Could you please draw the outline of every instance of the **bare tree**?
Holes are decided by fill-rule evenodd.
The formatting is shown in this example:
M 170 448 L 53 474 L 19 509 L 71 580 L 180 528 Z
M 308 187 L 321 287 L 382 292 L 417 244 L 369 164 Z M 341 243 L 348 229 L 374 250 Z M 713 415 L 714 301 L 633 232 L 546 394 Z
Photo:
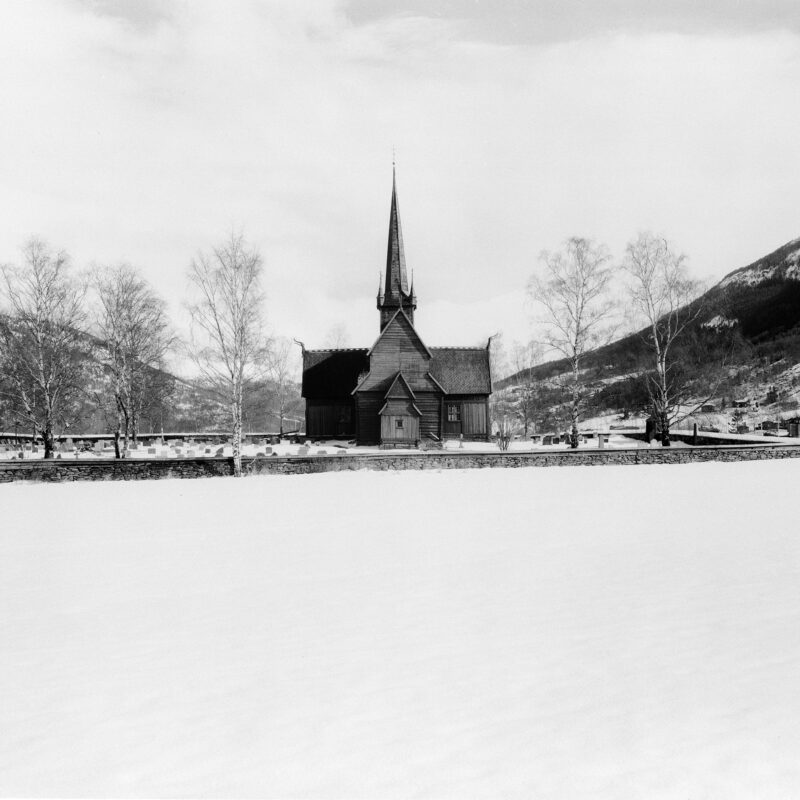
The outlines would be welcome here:
M 122 457 L 127 449 L 130 437 L 136 445 L 141 416 L 144 409 L 153 399 L 150 395 L 161 392 L 165 385 L 159 375 L 167 352 L 173 342 L 164 304 L 134 267 L 126 264 L 96 270 L 93 281 L 99 303 L 96 321 L 96 331 L 100 340 L 100 360 L 110 374 L 113 399 L 114 437 L 116 458 Z
M 273 413 L 278 417 L 280 435 L 284 434 L 284 422 L 289 419 L 289 415 L 298 410 L 298 393 L 296 388 L 298 367 L 294 342 L 286 338 L 280 337 L 272 342 L 268 352 L 268 376 L 272 385 L 271 388 Z
M 512 347 L 512 361 L 516 377 L 516 406 L 517 414 L 522 424 L 524 436 L 528 437 L 530 430 L 534 423 L 534 417 L 537 405 L 537 384 L 534 378 L 534 368 L 540 362 L 542 355 L 542 349 L 538 343 L 532 341 L 524 345 L 515 341 Z
M 501 450 L 508 450 L 512 439 L 518 428 L 517 419 L 517 413 L 514 396 L 509 387 L 499 388 L 494 385 L 490 400 L 490 407 L 491 425 L 497 437 L 497 444 Z M 489 342 L 490 373 L 492 377 L 493 384 L 509 374 L 510 370 L 502 333 L 497 333 L 490 337 Z
M 630 278 L 628 291 L 633 310 L 645 325 L 643 337 L 652 357 L 652 370 L 647 375 L 648 387 L 654 414 L 661 431 L 661 441 L 664 446 L 670 446 L 670 427 L 680 410 L 683 385 L 676 373 L 674 357 L 676 345 L 692 323 L 697 320 L 703 310 L 702 304 L 695 302 L 702 292 L 702 285 L 688 277 L 685 255 L 675 253 L 667 239 L 644 231 L 627 246 L 624 266 Z
M 568 383 L 570 394 L 570 446 L 578 448 L 578 427 L 584 396 L 584 385 L 582 371 L 584 357 L 591 350 L 607 342 L 611 338 L 612 330 L 609 324 L 614 308 L 608 294 L 611 272 L 607 265 L 610 257 L 605 247 L 584 238 L 573 237 L 567 240 L 561 253 L 542 252 L 540 258 L 544 268 L 542 276 L 533 276 L 529 281 L 528 292 L 531 299 L 543 307 L 545 331 L 543 338 L 545 345 L 561 355 L 568 363 Z
M 189 279 L 198 299 L 189 306 L 192 319 L 192 337 L 191 354 L 203 379 L 227 404 L 230 415 L 235 476 L 241 476 L 242 417 L 245 387 L 253 384 L 264 359 L 264 337 L 262 333 L 262 296 L 261 286 L 262 260 L 258 251 L 248 245 L 241 234 L 232 234 L 226 242 L 207 253 L 200 253 L 190 266 Z
M 67 427 L 78 418 L 80 401 L 85 389 L 85 377 L 87 365 L 85 336 L 81 331 L 85 318 L 83 304 L 85 293 L 85 284 L 69 276 L 69 257 L 63 252 L 53 253 L 44 241 L 34 238 L 23 247 L 23 265 L 17 268 L 6 266 L 1 267 L 9 314 L 0 322 L 0 336 L 2 340 L 2 368 L 6 381 L 9 404 L 15 417 L 43 439 L 45 459 L 53 456 L 56 427 Z
M 328 348 L 337 349 L 346 348 L 350 346 L 350 337 L 345 323 L 335 323 L 328 331 L 324 340 L 324 346 Z

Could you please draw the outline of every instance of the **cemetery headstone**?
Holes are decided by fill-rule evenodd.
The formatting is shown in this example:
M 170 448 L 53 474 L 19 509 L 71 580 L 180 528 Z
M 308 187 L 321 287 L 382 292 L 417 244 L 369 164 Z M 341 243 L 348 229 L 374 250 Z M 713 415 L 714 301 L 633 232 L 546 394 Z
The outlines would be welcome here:
M 308 455 L 310 449 L 306 446 L 302 446 L 298 448 L 298 454 L 299 456 L 303 456 Z

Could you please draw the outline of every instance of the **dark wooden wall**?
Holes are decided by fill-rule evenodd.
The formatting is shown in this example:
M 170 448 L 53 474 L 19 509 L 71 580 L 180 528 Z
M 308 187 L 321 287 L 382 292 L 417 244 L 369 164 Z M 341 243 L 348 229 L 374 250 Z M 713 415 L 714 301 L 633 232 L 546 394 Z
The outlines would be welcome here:
M 355 406 L 352 397 L 338 398 L 308 399 L 306 403 L 306 433 L 308 437 L 319 438 L 354 437 L 356 432 Z
M 379 412 L 385 401 L 381 393 L 373 392 L 359 392 L 356 397 L 357 439 L 359 444 L 378 444 L 380 440 L 380 421 Z
M 420 421 L 420 433 L 421 437 L 433 436 L 437 439 L 441 438 L 440 415 L 441 405 L 440 401 L 441 393 L 418 392 L 416 398 L 416 405 L 422 413 Z
M 444 438 L 463 436 L 467 438 L 479 439 L 488 438 L 490 431 L 489 427 L 490 423 L 487 398 L 483 395 L 444 395 L 442 404 L 443 434 Z M 460 409 L 460 422 L 447 422 L 447 408 L 448 404 L 457 404 Z

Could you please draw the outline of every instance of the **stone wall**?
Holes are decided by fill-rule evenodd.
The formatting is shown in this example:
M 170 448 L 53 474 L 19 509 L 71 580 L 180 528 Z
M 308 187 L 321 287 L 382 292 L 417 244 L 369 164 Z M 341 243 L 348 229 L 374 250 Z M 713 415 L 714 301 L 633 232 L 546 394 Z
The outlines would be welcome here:
M 232 460 L 228 458 L 174 458 L 146 460 L 86 459 L 74 460 L 61 459 L 41 460 L 27 460 L 0 462 L 0 483 L 20 480 L 54 482 L 85 480 L 93 481 L 112 480 L 140 480 L 170 478 L 193 478 L 232 475 Z
M 477 453 L 440 451 L 423 453 L 389 453 L 354 455 L 267 457 L 243 460 L 243 469 L 248 474 L 307 474 L 333 471 L 455 469 L 656 464 L 674 464 L 713 461 L 771 460 L 800 457 L 800 445 L 752 445 L 748 446 L 658 448 L 587 450 L 564 450 L 530 453 Z M 173 458 L 147 460 L 123 460 L 103 459 L 0 462 L 0 482 L 16 481 L 130 480 L 232 476 L 232 458 Z

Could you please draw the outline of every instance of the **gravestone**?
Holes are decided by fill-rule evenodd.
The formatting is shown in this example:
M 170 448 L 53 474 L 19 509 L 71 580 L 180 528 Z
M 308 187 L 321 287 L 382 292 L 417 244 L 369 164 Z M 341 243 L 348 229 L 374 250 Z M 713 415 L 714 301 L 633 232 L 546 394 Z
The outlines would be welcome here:
M 308 455 L 309 451 L 309 447 L 306 446 L 302 446 L 298 448 L 298 452 L 297 453 L 299 456 L 303 456 Z
M 74 444 L 72 439 L 73 438 L 69 437 L 66 440 L 65 445 L 67 449 L 71 450 L 74 448 Z
M 271 455 L 273 454 L 272 447 L 268 446 L 264 449 L 266 455 Z
M 219 447 L 221 448 L 218 448 L 215 454 L 216 457 L 220 457 L 224 456 L 224 447 Z
M 155 455 L 156 453 L 156 448 L 154 447 L 149 447 L 147 450 L 148 455 Z
M 542 444 L 548 446 L 553 444 L 553 439 L 555 438 L 551 435 L 545 435 L 542 439 Z
M 321 449 L 317 450 L 317 455 L 327 455 L 327 451 L 324 449 Z

